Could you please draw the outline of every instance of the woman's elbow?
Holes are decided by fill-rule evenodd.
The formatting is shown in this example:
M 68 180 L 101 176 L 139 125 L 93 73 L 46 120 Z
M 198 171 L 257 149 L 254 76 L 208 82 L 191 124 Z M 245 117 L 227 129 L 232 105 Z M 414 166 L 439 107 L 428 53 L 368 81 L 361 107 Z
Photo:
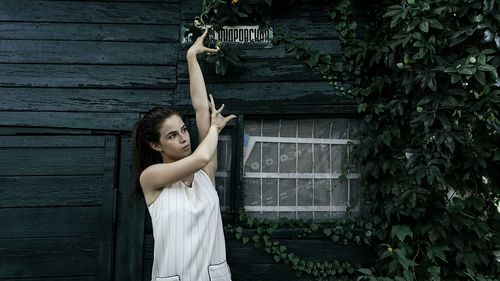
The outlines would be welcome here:
M 206 166 L 210 162 L 211 158 L 209 154 L 208 153 L 204 153 L 199 151 L 195 151 L 195 155 L 197 163 L 201 166 L 198 168 L 202 168 Z

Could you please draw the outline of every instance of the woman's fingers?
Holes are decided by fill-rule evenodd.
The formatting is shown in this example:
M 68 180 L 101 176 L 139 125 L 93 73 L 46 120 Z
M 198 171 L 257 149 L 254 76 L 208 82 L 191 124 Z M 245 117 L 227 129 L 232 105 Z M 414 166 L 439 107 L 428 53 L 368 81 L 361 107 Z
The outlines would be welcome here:
M 223 103 L 222 106 L 215 112 L 217 113 L 221 113 L 225 106 Z
M 216 112 L 214 100 L 212 95 L 211 94 L 209 95 L 210 101 L 210 108 L 212 112 Z
M 219 51 L 217 49 L 209 48 L 206 47 L 202 50 L 205 52 L 207 52 L 214 53 Z
M 230 115 L 224 118 L 227 123 L 229 121 L 236 118 L 237 116 L 233 114 L 231 115 Z
M 202 35 L 200 36 L 203 40 L 205 38 L 208 32 L 208 28 L 206 28 Z

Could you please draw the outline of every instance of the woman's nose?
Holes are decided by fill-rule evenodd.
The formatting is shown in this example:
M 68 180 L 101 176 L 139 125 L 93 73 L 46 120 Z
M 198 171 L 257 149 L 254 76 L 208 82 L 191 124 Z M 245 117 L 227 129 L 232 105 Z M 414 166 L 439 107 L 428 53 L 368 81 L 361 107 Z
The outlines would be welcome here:
M 182 134 L 181 132 L 180 137 L 181 135 L 181 141 L 182 143 L 187 141 L 189 138 L 188 134 Z

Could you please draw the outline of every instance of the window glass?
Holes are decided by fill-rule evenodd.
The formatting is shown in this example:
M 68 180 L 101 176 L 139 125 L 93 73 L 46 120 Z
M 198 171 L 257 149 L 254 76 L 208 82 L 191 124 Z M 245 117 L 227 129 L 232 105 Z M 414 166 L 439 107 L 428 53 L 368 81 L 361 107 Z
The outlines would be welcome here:
M 250 216 L 277 219 L 283 217 L 308 219 L 320 221 L 345 216 L 347 206 L 352 207 L 354 216 L 360 211 L 361 201 L 359 185 L 359 172 L 357 166 L 353 167 L 355 161 L 351 161 L 351 168 L 346 180 L 339 179 L 343 169 L 348 163 L 352 148 L 350 142 L 358 129 L 359 123 L 357 119 L 337 118 L 322 119 L 278 120 L 246 120 L 244 131 L 244 169 L 245 209 Z

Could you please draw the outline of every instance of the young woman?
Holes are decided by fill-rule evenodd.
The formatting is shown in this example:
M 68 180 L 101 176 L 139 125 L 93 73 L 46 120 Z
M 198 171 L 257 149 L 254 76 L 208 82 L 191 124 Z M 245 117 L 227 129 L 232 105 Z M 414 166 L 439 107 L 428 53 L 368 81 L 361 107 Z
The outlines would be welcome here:
M 196 120 L 199 136 L 199 145 L 195 151 L 191 152 L 189 133 L 179 113 L 160 107 L 156 107 L 147 112 L 133 127 L 133 161 L 134 165 L 133 196 L 136 201 L 144 200 L 152 219 L 154 242 L 154 258 L 152 272 L 152 281 L 231 281 L 231 272 L 226 260 L 225 243 L 218 196 L 215 187 L 215 176 L 217 165 L 217 147 L 218 135 L 228 122 L 237 116 L 233 115 L 224 118 L 221 114 L 224 104 L 217 111 L 212 95 L 208 101 L 203 75 L 196 57 L 200 53 L 218 51 L 204 46 L 203 41 L 207 34 L 207 29 L 186 52 L 189 69 L 191 102 L 196 113 Z

